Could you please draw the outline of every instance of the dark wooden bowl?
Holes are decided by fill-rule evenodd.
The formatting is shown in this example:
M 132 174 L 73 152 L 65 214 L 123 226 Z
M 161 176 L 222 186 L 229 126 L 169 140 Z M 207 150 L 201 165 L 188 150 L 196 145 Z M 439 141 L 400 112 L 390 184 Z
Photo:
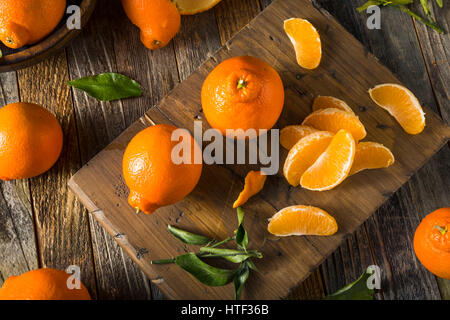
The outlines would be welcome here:
M 39 42 L 33 45 L 27 46 L 17 49 L 12 49 L 5 46 L 0 41 L 0 48 L 3 54 L 3 57 L 0 61 L 0 72 L 5 72 L 17 70 L 37 63 L 54 53 L 68 45 L 71 40 L 79 34 L 82 30 L 69 30 L 66 25 L 66 22 L 69 15 L 65 14 L 65 15 L 59 24 L 51 34 Z M 67 0 L 67 6 L 72 5 L 79 5 L 81 9 L 81 26 L 84 27 L 91 15 L 95 7 L 97 0 Z

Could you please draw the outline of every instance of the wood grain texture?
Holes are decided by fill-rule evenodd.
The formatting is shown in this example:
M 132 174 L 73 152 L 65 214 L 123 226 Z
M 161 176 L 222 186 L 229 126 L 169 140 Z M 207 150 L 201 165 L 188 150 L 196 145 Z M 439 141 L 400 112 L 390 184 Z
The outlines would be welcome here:
M 397 11 L 386 8 L 382 12 L 382 30 L 368 30 L 365 26 L 365 15 L 357 13 L 353 8 L 365 2 L 361 1 L 344 6 L 331 1 L 317 1 L 327 9 L 331 11 L 347 29 L 357 36 L 360 41 L 384 63 L 389 66 L 405 85 L 415 92 L 423 104 L 431 107 L 434 111 L 439 112 L 429 79 L 426 75 L 426 70 L 420 50 L 422 45 L 421 38 L 417 39 L 416 34 L 413 29 L 413 21 L 409 16 Z M 403 218 L 416 220 L 418 214 L 422 217 L 429 212 L 420 205 L 412 208 L 405 205 L 405 200 L 389 200 L 392 205 L 386 205 L 376 214 L 367 221 L 366 228 L 373 230 L 378 230 L 370 224 L 376 224 L 376 219 L 387 219 L 386 224 L 392 227 L 388 229 L 379 229 L 377 237 L 373 237 L 370 242 L 377 252 L 388 252 L 386 259 L 377 259 L 385 264 L 380 266 L 384 271 L 384 283 L 388 284 L 396 281 L 401 284 L 411 282 L 416 283 L 416 288 L 412 288 L 407 285 L 386 286 L 387 290 L 386 298 L 420 299 L 437 298 L 437 287 L 429 285 L 433 278 L 432 274 L 423 272 L 423 267 L 417 261 L 414 254 L 409 256 L 406 264 L 395 260 L 398 256 L 403 254 L 405 246 L 393 246 L 388 249 L 384 246 L 391 238 L 395 239 L 395 234 L 406 231 L 394 229 L 397 225 L 388 222 L 398 219 L 400 210 L 409 210 Z M 420 170 L 408 184 L 406 193 L 417 193 L 426 194 L 448 199 L 448 194 L 449 168 L 442 168 L 442 164 L 448 164 L 449 150 L 445 147 L 427 164 L 428 172 Z M 436 201 L 433 196 L 421 202 L 435 205 Z M 435 187 L 424 190 L 418 180 Z M 413 243 L 404 243 L 410 252 Z M 444 42 L 447 36 L 436 36 Z M 413 237 L 415 226 L 410 232 L 409 237 Z M 396 278 L 392 280 L 392 272 L 397 273 Z M 440 174 L 441 179 L 434 179 Z M 403 208 L 399 209 L 400 202 Z M 344 260 L 351 258 L 347 256 Z M 430 170 L 435 172 L 430 174 Z M 447 205 L 441 202 L 443 206 Z
M 79 161 L 80 157 L 77 143 L 75 121 L 72 103 L 68 87 L 59 85 L 68 81 L 67 67 L 65 54 L 62 53 L 34 66 L 18 72 L 18 79 L 21 101 L 37 103 L 44 106 L 56 115 L 61 124 L 64 134 L 64 146 L 60 158 L 54 167 L 46 173 L 30 180 L 31 204 L 34 215 L 40 258 L 43 267 L 51 267 L 64 270 L 70 265 L 78 265 L 81 269 L 82 282 L 89 288 L 92 295 L 96 297 L 96 290 L 89 230 L 87 215 L 80 203 L 73 194 L 68 192 L 67 182 L 80 166 Z
M 20 181 L 0 181 L 0 286 L 10 276 L 17 275 L 38 267 L 38 259 L 34 233 L 32 212 L 28 180 Z M 19 96 L 16 73 L 11 72 L 0 74 L 0 106 L 19 101 Z
M 280 73 L 285 83 L 287 96 L 285 110 L 278 126 L 300 121 L 308 113 L 312 97 L 326 90 L 328 94 L 340 96 L 353 105 L 367 106 L 358 114 L 368 129 L 369 137 L 392 148 L 397 158 L 396 165 L 375 175 L 366 172 L 353 177 L 334 190 L 320 195 L 300 189 L 274 188 L 282 184 L 282 177 L 272 177 L 264 194 L 246 205 L 249 232 L 254 240 L 251 245 L 263 251 L 265 260 L 258 264 L 262 272 L 253 276 L 243 298 L 283 298 L 302 280 L 351 233 L 422 165 L 430 155 L 436 152 L 448 138 L 448 130 L 431 111 L 427 109 L 428 128 L 420 135 L 412 137 L 404 133 L 391 117 L 372 104 L 365 91 L 377 83 L 398 81 L 388 69 L 381 65 L 327 13 L 316 9 L 308 1 L 277 1 L 254 20 L 203 65 L 146 114 L 156 123 L 169 122 L 192 130 L 193 121 L 201 108 L 199 104 L 199 91 L 204 78 L 217 63 L 230 56 L 248 54 L 260 57 L 273 65 Z M 230 205 L 242 186 L 241 178 L 232 170 L 223 166 L 206 166 L 198 187 L 190 196 L 175 205 L 158 210 L 157 214 L 146 216 L 136 216 L 133 209 L 128 207 L 126 201 L 127 192 L 120 175 L 123 150 L 133 134 L 151 124 L 144 118 L 130 127 L 71 180 L 70 186 L 110 234 L 126 234 L 117 240 L 151 279 L 160 279 L 159 287 L 169 298 L 224 298 L 232 296 L 232 287 L 207 288 L 173 266 L 150 266 L 149 260 L 180 254 L 188 249 L 169 237 L 164 227 L 168 221 L 178 221 L 178 226 L 220 238 L 232 232 L 235 226 L 235 214 Z M 310 237 L 296 237 L 279 240 L 268 237 L 265 231 L 266 221 L 276 210 L 293 203 L 308 203 L 325 208 L 335 215 L 340 225 L 340 233 L 330 238 Z M 309 18 L 319 29 L 325 44 L 325 58 L 321 67 L 312 73 L 303 71 L 297 66 L 290 43 L 279 26 L 283 20 L 294 14 Z M 103 188 L 92 188 L 92 181 L 99 183 Z M 410 149 L 423 151 L 411 157 Z M 180 74 L 187 74 L 190 67 L 184 67 Z M 270 190 L 277 190 L 272 196 L 265 197 Z M 114 190 L 126 190 L 118 194 Z M 366 198 L 360 194 L 371 194 Z

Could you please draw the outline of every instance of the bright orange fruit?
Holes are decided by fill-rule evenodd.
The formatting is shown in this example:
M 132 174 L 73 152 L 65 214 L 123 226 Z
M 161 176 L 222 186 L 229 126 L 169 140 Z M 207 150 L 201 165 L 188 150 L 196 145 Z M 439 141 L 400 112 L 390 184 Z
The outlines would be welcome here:
M 369 90 L 370 96 L 376 104 L 389 112 L 399 123 L 406 132 L 410 134 L 417 134 L 423 131 L 425 126 L 425 115 L 419 101 L 412 92 L 403 86 L 396 84 L 381 84 Z
M 238 199 L 234 202 L 233 207 L 234 208 L 241 206 L 247 202 L 249 198 L 258 193 L 263 189 L 267 176 L 261 171 L 255 171 L 251 170 L 247 175 L 245 179 L 245 183 L 244 188 L 240 194 L 239 193 Z
M 8 278 L 0 289 L 0 300 L 91 300 L 89 293 L 85 286 L 81 282 L 79 290 L 78 288 L 69 289 L 67 285 L 69 274 L 63 271 L 49 268 L 44 268 L 30 271 L 18 276 L 12 276 Z
M 422 221 L 417 228 L 414 237 L 414 250 L 418 259 L 429 271 L 439 277 L 450 280 L 450 208 L 446 207 L 437 210 L 427 215 Z
M 192 15 L 206 11 L 212 8 L 220 2 L 222 0 L 172 0 L 178 9 L 181 15 Z
M 289 150 L 301 139 L 312 133 L 320 131 L 312 127 L 301 125 L 289 125 L 291 126 L 287 126 L 280 131 L 280 143 L 285 149 Z
M 390 166 L 394 163 L 395 159 L 391 151 L 386 147 L 381 144 L 374 142 L 361 142 L 356 145 L 356 149 L 354 161 L 349 175 L 352 175 L 356 173 L 366 169 L 370 169 L 385 168 Z
M 202 170 L 202 163 L 195 163 L 195 153 L 201 153 L 200 148 L 192 136 L 189 135 L 191 148 L 190 153 L 190 160 L 188 155 L 181 154 L 182 158 L 187 158 L 189 163 L 184 162 L 176 164 L 172 158 L 172 152 L 175 146 L 180 143 L 171 139 L 173 131 L 177 129 L 175 126 L 164 124 L 158 124 L 145 129 L 138 133 L 130 142 L 125 151 L 123 159 L 123 176 L 126 184 L 130 189 L 130 193 L 128 201 L 131 206 L 147 214 L 149 214 L 160 207 L 170 205 L 179 201 L 189 194 L 196 186 L 200 178 Z
M 276 213 L 270 220 L 268 227 L 268 231 L 272 234 L 279 236 L 304 235 L 312 235 L 327 236 L 335 234 L 338 230 L 338 226 L 335 219 L 329 214 L 320 208 L 309 206 L 297 205 L 285 208 Z
M 4 180 L 23 179 L 37 176 L 49 170 L 57 161 L 61 153 L 63 145 L 63 131 L 58 121 L 55 116 L 43 107 L 35 104 L 18 102 L 10 104 L 0 109 L 0 179 Z
M 321 109 L 314 112 L 309 115 L 305 119 L 302 124 L 303 125 L 311 126 L 319 130 L 327 131 L 331 132 L 336 133 L 340 130 L 343 129 L 351 133 L 356 141 L 363 139 L 366 135 L 366 131 L 364 126 L 356 115 L 350 113 L 345 111 L 334 108 L 330 108 L 326 109 Z
M 300 181 L 301 186 L 309 190 L 320 191 L 329 190 L 335 187 L 343 181 L 348 176 L 354 160 L 356 147 L 354 138 L 350 133 L 344 130 L 340 130 L 333 138 L 328 147 L 312 165 L 302 174 Z
M 314 69 L 318 67 L 320 63 L 322 55 L 321 40 L 318 32 L 314 26 L 307 20 L 298 18 L 292 18 L 284 21 L 284 29 L 294 47 L 298 64 L 305 69 Z
M 312 110 L 316 111 L 320 109 L 334 108 L 349 112 L 349 113 L 354 114 L 353 110 L 350 108 L 346 102 L 340 99 L 334 97 L 328 96 L 317 96 L 314 101 L 313 103 Z
M 66 10 L 66 0 L 2 0 L 0 3 L 0 40 L 7 46 L 15 49 L 38 42 L 51 33 L 56 27 L 61 20 Z
M 297 142 L 290 150 L 284 164 L 283 173 L 287 181 L 293 186 L 298 186 L 300 182 L 300 179 L 303 174 L 319 157 L 327 148 L 332 140 L 334 135 L 331 132 L 320 131 L 308 135 Z
M 140 30 L 140 37 L 143 44 L 149 49 L 154 50 L 162 48 L 167 45 L 180 29 L 181 17 L 176 5 L 171 0 L 122 0 L 122 5 L 126 14 L 133 24 L 137 26 Z
M 277 71 L 265 62 L 257 58 L 248 56 L 238 56 L 226 60 L 221 63 L 208 75 L 203 84 L 201 94 L 201 102 L 206 119 L 211 126 L 225 135 L 227 129 L 237 130 L 241 129 L 245 131 L 249 129 L 271 129 L 278 120 L 284 105 L 284 89 L 282 81 Z

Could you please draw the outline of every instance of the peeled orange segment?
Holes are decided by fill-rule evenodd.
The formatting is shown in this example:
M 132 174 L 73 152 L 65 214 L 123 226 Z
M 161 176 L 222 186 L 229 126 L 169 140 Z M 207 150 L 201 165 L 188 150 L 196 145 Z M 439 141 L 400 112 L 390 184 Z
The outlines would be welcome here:
M 308 126 L 298 125 L 291 125 L 284 128 L 280 131 L 280 143 L 285 149 L 289 150 L 301 139 L 312 133 L 314 133 L 320 131 L 316 129 Z
M 406 132 L 410 134 L 417 134 L 423 131 L 425 124 L 425 115 L 419 102 L 412 92 L 403 86 L 396 84 L 381 84 L 369 90 L 369 94 L 372 99 L 377 105 L 386 110 L 395 118 Z
M 279 236 L 304 235 L 312 235 L 327 236 L 335 234 L 338 230 L 338 226 L 335 219 L 330 214 L 319 208 L 311 206 L 297 205 L 285 208 L 276 213 L 273 217 L 269 219 L 268 231 L 272 234 Z
M 339 185 L 348 176 L 354 160 L 356 148 L 355 140 L 350 133 L 344 130 L 340 130 L 333 138 L 327 149 L 320 156 L 302 175 L 300 181 L 301 186 L 309 190 L 320 191 L 329 190 Z
M 391 151 L 386 147 L 381 144 L 374 142 L 361 142 L 356 145 L 355 158 L 351 169 L 349 175 L 351 175 L 366 169 L 370 169 L 385 168 L 391 166 L 395 160 L 393 155 Z
M 340 99 L 334 97 L 328 96 L 317 96 L 314 101 L 313 103 L 312 110 L 316 111 L 320 109 L 334 108 L 349 112 L 349 113 L 354 114 L 353 110 L 350 108 L 346 102 Z
M 334 136 L 331 132 L 319 131 L 308 135 L 297 142 L 290 150 L 284 164 L 283 173 L 287 181 L 293 186 L 298 186 L 302 175 L 319 157 L 327 148 Z
M 311 126 L 319 130 L 327 131 L 331 132 L 336 133 L 340 130 L 343 129 L 351 133 L 356 141 L 363 139 L 366 135 L 366 131 L 364 126 L 356 115 L 350 113 L 345 111 L 334 108 L 329 108 L 327 109 L 321 109 L 316 111 L 312 113 L 307 117 L 305 119 L 302 124 L 303 125 Z
M 233 207 L 234 208 L 241 206 L 247 202 L 249 198 L 258 193 L 263 189 L 267 176 L 260 171 L 255 171 L 251 170 L 247 175 L 245 179 L 245 183 L 243 191 L 239 194 L 238 199 L 234 202 Z
M 320 63 L 322 54 L 321 43 L 319 34 L 314 26 L 308 20 L 297 18 L 292 18 L 284 21 L 284 29 L 294 47 L 298 64 L 305 69 L 314 69 L 318 67 Z
M 210 9 L 220 2 L 222 0 L 171 0 L 177 7 L 181 15 L 192 15 L 206 11 Z

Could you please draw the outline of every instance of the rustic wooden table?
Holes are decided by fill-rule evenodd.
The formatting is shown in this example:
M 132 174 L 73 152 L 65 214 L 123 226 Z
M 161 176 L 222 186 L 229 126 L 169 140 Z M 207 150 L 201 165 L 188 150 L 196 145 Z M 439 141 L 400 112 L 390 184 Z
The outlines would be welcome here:
M 94 15 L 82 34 L 64 51 L 33 67 L 0 75 L 0 106 L 21 100 L 43 104 L 57 115 L 65 131 L 65 147 L 60 160 L 50 172 L 33 179 L 0 183 L 0 284 L 9 276 L 40 267 L 52 267 L 63 269 L 73 264 L 81 266 L 82 279 L 96 299 L 162 299 L 162 295 L 112 239 L 87 212 L 68 189 L 67 182 L 78 169 L 192 72 L 208 57 L 269 4 L 272 0 L 224 0 L 214 9 L 202 14 L 183 18 L 181 30 L 169 46 L 159 51 L 147 51 L 140 42 L 137 30 L 125 17 L 119 1 L 100 0 Z M 300 299 L 315 299 L 323 297 L 355 279 L 370 265 L 377 265 L 381 268 L 382 288 L 375 296 L 379 299 L 450 299 L 450 281 L 437 278 L 423 268 L 414 255 L 412 241 L 415 228 L 426 214 L 440 207 L 448 206 L 450 201 L 450 150 L 446 145 L 397 192 L 354 234 L 307 279 L 289 298 Z M 409 16 L 388 8 L 382 10 L 381 30 L 367 30 L 365 16 L 355 10 L 364 0 L 350 1 L 317 0 L 316 3 L 330 12 L 376 56 L 396 74 L 419 98 L 423 104 L 429 106 L 448 123 L 450 119 L 449 91 L 450 71 L 448 59 L 450 52 L 450 35 L 441 35 L 412 20 Z M 103 72 L 121 72 L 141 82 L 145 92 L 142 98 L 109 103 L 101 103 L 69 88 L 66 84 L 68 80 Z M 437 21 L 445 30 L 449 30 L 449 8 L 437 10 L 433 1 L 433 7 Z

